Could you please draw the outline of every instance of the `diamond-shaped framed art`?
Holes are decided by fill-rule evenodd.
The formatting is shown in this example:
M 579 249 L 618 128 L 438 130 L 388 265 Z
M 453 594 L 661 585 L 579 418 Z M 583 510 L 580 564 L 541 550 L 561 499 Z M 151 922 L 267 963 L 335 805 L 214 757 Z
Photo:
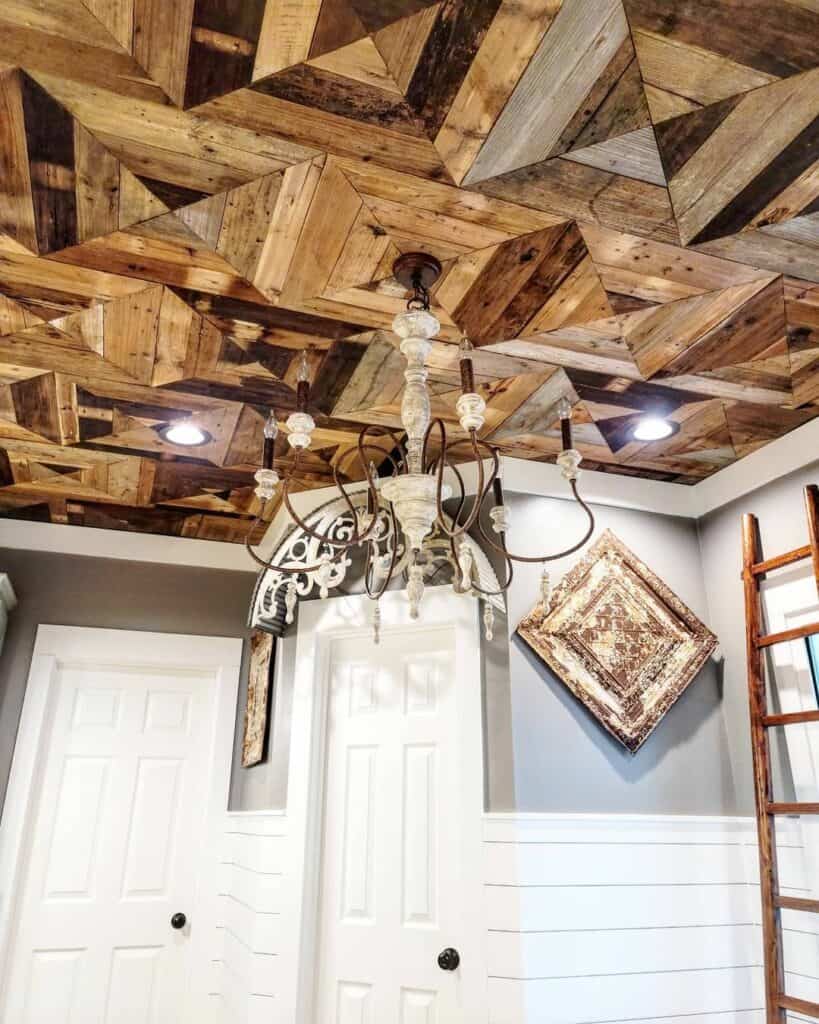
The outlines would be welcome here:
M 621 541 L 608 529 L 563 579 L 555 591 L 548 611 L 540 602 L 519 624 L 517 633 L 612 735 L 635 754 L 695 677 L 718 644 L 717 636 Z

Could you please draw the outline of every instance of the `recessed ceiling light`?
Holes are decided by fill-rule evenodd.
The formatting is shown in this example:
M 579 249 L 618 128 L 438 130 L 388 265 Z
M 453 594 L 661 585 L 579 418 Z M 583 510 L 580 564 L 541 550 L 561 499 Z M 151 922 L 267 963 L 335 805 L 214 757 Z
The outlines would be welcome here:
M 188 447 L 200 446 L 207 443 L 212 439 L 210 434 L 192 422 L 177 422 L 162 428 L 159 432 L 162 437 L 171 444 Z
M 660 440 L 668 437 L 675 433 L 678 428 L 678 424 L 656 416 L 645 416 L 638 421 L 633 431 L 634 439 L 646 442 Z

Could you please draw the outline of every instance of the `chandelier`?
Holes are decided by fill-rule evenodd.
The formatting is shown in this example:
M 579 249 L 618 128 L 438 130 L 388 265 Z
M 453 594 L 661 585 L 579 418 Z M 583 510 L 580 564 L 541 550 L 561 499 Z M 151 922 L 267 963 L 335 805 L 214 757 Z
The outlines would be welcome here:
M 253 549 L 250 530 L 245 546 L 253 559 L 264 568 L 282 575 L 287 622 L 292 622 L 297 599 L 315 587 L 324 598 L 344 580 L 351 548 L 363 548 L 365 554 L 364 587 L 374 604 L 373 626 L 377 642 L 380 620 L 378 601 L 399 573 L 405 578 L 411 618 L 417 618 L 427 579 L 434 576 L 442 559 L 450 563 L 454 572 L 453 586 L 456 592 L 486 599 L 484 624 L 491 639 L 493 606 L 486 600 L 504 594 L 512 582 L 515 562 L 542 564 L 541 601 L 548 607 L 552 598 L 548 563 L 574 553 L 588 541 L 594 529 L 594 515 L 577 490 L 581 454 L 572 446 L 571 405 L 564 396 L 555 406 L 561 426 L 562 451 L 555 457 L 575 499 L 589 519 L 582 539 L 559 551 L 532 557 L 511 552 L 508 547 L 509 512 L 505 504 L 498 448 L 479 437 L 485 421 L 486 402 L 476 390 L 471 343 L 463 338 L 459 352 L 461 394 L 455 405 L 464 436 L 449 441 L 444 420 L 432 418 L 426 361 L 441 324 L 430 311 L 430 289 L 441 275 L 441 264 L 427 253 L 402 254 L 392 267 L 396 280 L 412 293 L 406 311 L 396 316 L 392 324 L 407 363 L 401 411 L 402 432 L 379 426 L 365 426 L 360 432 L 357 445 L 334 465 L 334 481 L 348 516 L 343 528 L 321 529 L 310 516 L 301 519 L 292 506 L 290 490 L 316 425 L 308 410 L 311 389 L 305 350 L 297 383 L 296 409 L 286 421 L 287 441 L 295 457 L 283 480 L 274 467 L 274 447 L 279 428 L 273 411 L 265 424 L 263 465 L 255 474 L 261 509 L 255 524 L 264 521 L 267 505 L 281 488 L 281 500 L 293 523 L 311 543 L 311 559 L 282 564 L 268 561 Z M 504 566 L 496 591 L 481 586 L 471 534 L 477 534 Z M 341 481 L 341 471 L 351 457 L 357 458 L 367 488 L 364 492 L 350 492 Z M 453 458 L 463 465 L 464 449 L 474 465 L 477 482 L 474 500 L 469 500 L 463 475 Z M 449 512 L 443 506 L 453 495 L 448 479 L 458 487 Z

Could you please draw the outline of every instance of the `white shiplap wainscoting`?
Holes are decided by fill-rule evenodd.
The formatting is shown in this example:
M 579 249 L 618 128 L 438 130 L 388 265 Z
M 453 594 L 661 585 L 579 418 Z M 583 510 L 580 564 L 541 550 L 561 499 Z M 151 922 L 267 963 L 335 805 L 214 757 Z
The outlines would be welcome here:
M 755 828 L 753 819 L 675 816 L 486 815 L 485 848 L 489 942 L 489 1024 L 519 1024 L 645 1021 L 714 1024 L 756 1024 L 761 1021 L 763 1004 Z M 815 1000 L 817 993 L 817 941 L 814 921 L 805 922 L 806 914 L 785 915 L 788 993 Z M 779 857 L 784 891 L 807 896 L 802 841 L 798 822 L 790 820 L 780 832 Z
M 676 816 L 489 814 L 484 817 L 484 837 L 489 989 L 486 1024 L 750 1024 L 764 1024 L 756 829 L 754 819 Z M 280 1020 L 293 1024 L 279 997 L 286 985 L 282 964 L 293 964 L 295 952 L 286 945 L 296 931 L 282 920 L 286 912 L 287 817 L 281 813 L 230 814 L 226 820 L 222 858 L 221 910 L 214 949 L 213 1024 L 266 1024 Z M 785 910 L 783 919 L 788 994 L 819 1002 L 819 917 Z M 800 821 L 787 818 L 779 829 L 778 856 L 783 893 L 816 898 L 816 882 L 808 878 Z
M 215 940 L 213 998 L 215 1006 L 214 1020 L 230 1024 L 267 1024 L 277 1018 L 276 998 L 279 992 L 283 933 L 281 916 L 283 876 L 287 838 L 287 818 L 281 813 L 234 813 L 227 816 L 222 854 L 220 898 L 220 912 Z

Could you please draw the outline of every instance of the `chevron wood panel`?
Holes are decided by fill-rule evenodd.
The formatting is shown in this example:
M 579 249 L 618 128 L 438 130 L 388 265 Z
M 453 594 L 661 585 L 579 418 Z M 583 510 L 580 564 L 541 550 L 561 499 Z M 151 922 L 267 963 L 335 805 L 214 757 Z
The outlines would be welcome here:
M 519 458 L 553 460 L 561 445 L 556 403 L 568 397 L 584 465 L 610 472 L 693 484 L 819 415 L 819 7 L 811 0 L 332 0 L 180 0 L 6 0 L 0 11 L 0 514 L 49 521 L 241 542 L 254 527 L 253 477 L 269 408 L 283 421 L 293 408 L 300 353 L 307 352 L 317 430 L 297 488 L 362 476 L 353 456 L 357 433 L 366 423 L 399 429 L 404 366 L 389 325 L 407 298 L 391 271 L 397 255 L 421 249 L 444 264 L 431 300 L 442 327 L 429 359 L 432 406 L 457 438 L 458 340 L 466 333 L 474 343 L 476 383 L 488 403 L 484 436 Z M 679 429 L 663 442 L 637 443 L 632 429 L 646 411 L 669 417 Z M 180 419 L 198 422 L 210 438 L 195 450 L 169 444 L 161 430 Z M 290 456 L 281 437 L 276 456 L 284 467 Z

